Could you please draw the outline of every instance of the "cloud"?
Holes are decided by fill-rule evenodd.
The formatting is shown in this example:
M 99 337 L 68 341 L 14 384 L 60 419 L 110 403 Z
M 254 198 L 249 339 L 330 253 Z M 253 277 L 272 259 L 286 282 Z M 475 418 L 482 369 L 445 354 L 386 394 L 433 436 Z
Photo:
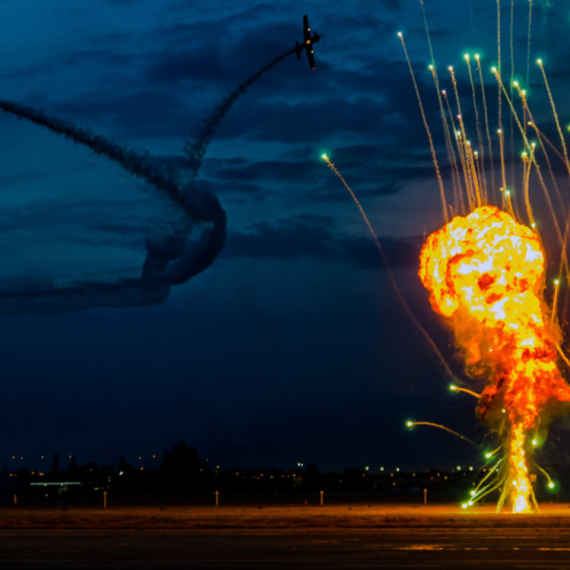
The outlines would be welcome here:
M 325 165 L 319 157 L 321 151 L 314 147 L 300 147 L 288 153 L 283 160 L 253 161 L 239 160 L 227 161 L 219 159 L 209 159 L 205 161 L 203 175 L 210 183 L 219 185 L 239 183 L 254 192 L 254 188 L 261 188 L 264 193 L 289 192 L 294 189 L 292 200 L 297 201 L 300 192 L 305 200 L 346 201 L 347 194 L 341 183 L 331 183 L 332 177 Z M 397 193 L 408 181 L 435 177 L 434 169 L 427 145 L 409 149 L 409 153 L 403 154 L 395 148 L 378 146 L 371 144 L 361 144 L 327 149 L 330 155 L 348 181 L 355 180 L 358 184 L 353 188 L 360 197 L 383 195 Z M 442 167 L 442 172 L 446 173 L 446 168 Z
M 121 136 L 132 137 L 159 136 L 157 137 L 172 136 L 180 137 L 189 135 L 193 121 L 184 103 L 182 95 L 178 94 L 166 93 L 149 88 L 148 90 L 135 91 L 123 96 L 114 96 L 108 93 L 92 93 L 77 100 L 48 104 L 49 108 L 55 113 L 69 117 L 78 122 L 94 124 L 110 124 L 118 131 Z
M 301 215 L 296 217 L 281 220 L 275 225 L 263 222 L 252 225 L 248 231 L 239 232 L 235 231 L 229 233 L 222 258 L 283 259 L 310 257 L 322 260 L 335 260 L 354 264 L 361 269 L 370 270 L 384 269 L 380 256 L 372 239 L 341 234 L 337 231 L 335 221 L 330 217 L 314 215 Z M 391 268 L 416 265 L 423 240 L 418 237 L 399 239 L 388 236 L 378 236 Z

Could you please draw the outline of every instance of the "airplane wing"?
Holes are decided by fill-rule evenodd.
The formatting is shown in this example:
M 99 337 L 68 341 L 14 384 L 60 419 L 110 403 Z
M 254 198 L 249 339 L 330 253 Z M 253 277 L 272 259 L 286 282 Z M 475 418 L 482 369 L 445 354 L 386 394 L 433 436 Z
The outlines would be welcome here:
M 304 46 L 308 59 L 311 69 L 315 70 L 315 64 L 313 46 L 313 39 L 311 36 L 311 32 L 308 20 L 308 16 L 304 14 L 303 21 L 303 34 Z
M 310 44 L 305 44 L 305 51 L 306 51 L 310 67 L 314 70 L 315 69 L 315 65 L 314 52 L 312 47 L 312 43 L 308 43 Z
M 309 24 L 307 15 L 304 15 L 303 20 L 303 25 L 304 43 L 306 44 L 311 42 L 311 36 Z

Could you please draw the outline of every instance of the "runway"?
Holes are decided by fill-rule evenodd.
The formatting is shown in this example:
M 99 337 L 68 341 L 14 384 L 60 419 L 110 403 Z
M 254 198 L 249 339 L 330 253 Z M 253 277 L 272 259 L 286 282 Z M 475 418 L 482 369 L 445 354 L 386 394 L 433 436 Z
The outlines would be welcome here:
M 0 568 L 10 570 L 29 568 L 54 569 L 110 569 L 221 568 L 333 569 L 406 568 L 526 568 L 568 568 L 570 559 L 570 517 L 564 513 L 522 517 L 485 514 L 479 517 L 448 517 L 442 512 L 436 516 L 438 523 L 424 516 L 395 518 L 391 521 L 381 520 L 375 508 L 366 520 L 361 512 L 355 519 L 337 518 L 334 524 L 329 524 L 334 515 L 340 516 L 339 509 L 331 510 L 331 518 L 312 517 L 296 518 L 291 514 L 302 509 L 275 509 L 263 518 L 263 524 L 246 525 L 248 508 L 238 509 L 244 516 L 233 513 L 235 525 L 230 528 L 222 514 L 218 524 L 206 523 L 200 509 L 194 511 L 190 508 L 178 521 L 193 521 L 191 528 L 176 528 L 152 529 L 152 515 L 148 524 L 133 529 L 134 519 L 125 519 L 125 510 L 114 522 L 123 522 L 132 528 L 109 524 L 107 528 L 57 529 L 25 528 L 0 530 Z
M 370 568 L 568 568 L 570 557 L 569 535 L 567 531 L 536 532 L 531 529 L 523 531 L 443 532 L 432 532 L 428 529 L 412 532 L 405 530 L 342 530 L 338 529 L 293 531 L 237 530 L 149 531 L 93 531 L 89 532 L 55 531 L 3 533 L 0 537 L 0 568 L 21 569 L 33 567 L 50 569 L 135 568 L 147 569 L 182 568 L 310 568 L 324 567 L 335 569 Z

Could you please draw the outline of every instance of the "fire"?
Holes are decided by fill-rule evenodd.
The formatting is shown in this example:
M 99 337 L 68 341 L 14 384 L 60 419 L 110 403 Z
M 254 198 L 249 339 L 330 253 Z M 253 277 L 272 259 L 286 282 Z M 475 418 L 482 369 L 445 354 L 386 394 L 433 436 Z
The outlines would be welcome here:
M 500 470 L 502 490 L 499 509 L 506 500 L 514 512 L 529 512 L 535 501 L 530 478 L 533 441 L 544 441 L 545 432 L 551 420 L 562 413 L 570 402 L 570 387 L 562 377 L 556 363 L 556 349 L 560 333 L 543 298 L 545 257 L 538 234 L 531 229 L 518 223 L 507 213 L 493 206 L 481 206 L 464 217 L 458 216 L 429 236 L 421 252 L 419 274 L 423 284 L 429 291 L 432 308 L 447 319 L 463 352 L 469 376 L 487 379 L 487 384 L 480 397 L 477 410 L 481 421 L 499 435 L 504 444 Z

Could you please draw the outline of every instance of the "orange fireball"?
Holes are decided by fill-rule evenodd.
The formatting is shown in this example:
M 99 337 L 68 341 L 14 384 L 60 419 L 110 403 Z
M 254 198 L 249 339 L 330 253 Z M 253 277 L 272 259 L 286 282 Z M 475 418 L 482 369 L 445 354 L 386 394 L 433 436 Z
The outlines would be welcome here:
M 502 492 L 499 508 L 507 499 L 514 512 L 529 512 L 534 498 L 529 473 L 531 466 L 529 458 L 532 448 L 531 440 L 536 439 L 538 430 L 545 430 L 553 417 L 563 411 L 570 401 L 570 387 L 562 377 L 556 363 L 559 329 L 548 318 L 549 310 L 543 298 L 545 257 L 537 234 L 529 228 L 516 222 L 509 214 L 492 206 L 483 206 L 464 217 L 459 216 L 429 236 L 421 252 L 419 274 L 423 284 L 430 292 L 430 301 L 434 310 L 446 318 L 454 331 L 457 342 L 464 354 L 468 372 L 471 376 L 487 378 L 487 384 L 479 400 L 478 411 L 481 420 L 502 437 L 505 456 L 502 462 Z

